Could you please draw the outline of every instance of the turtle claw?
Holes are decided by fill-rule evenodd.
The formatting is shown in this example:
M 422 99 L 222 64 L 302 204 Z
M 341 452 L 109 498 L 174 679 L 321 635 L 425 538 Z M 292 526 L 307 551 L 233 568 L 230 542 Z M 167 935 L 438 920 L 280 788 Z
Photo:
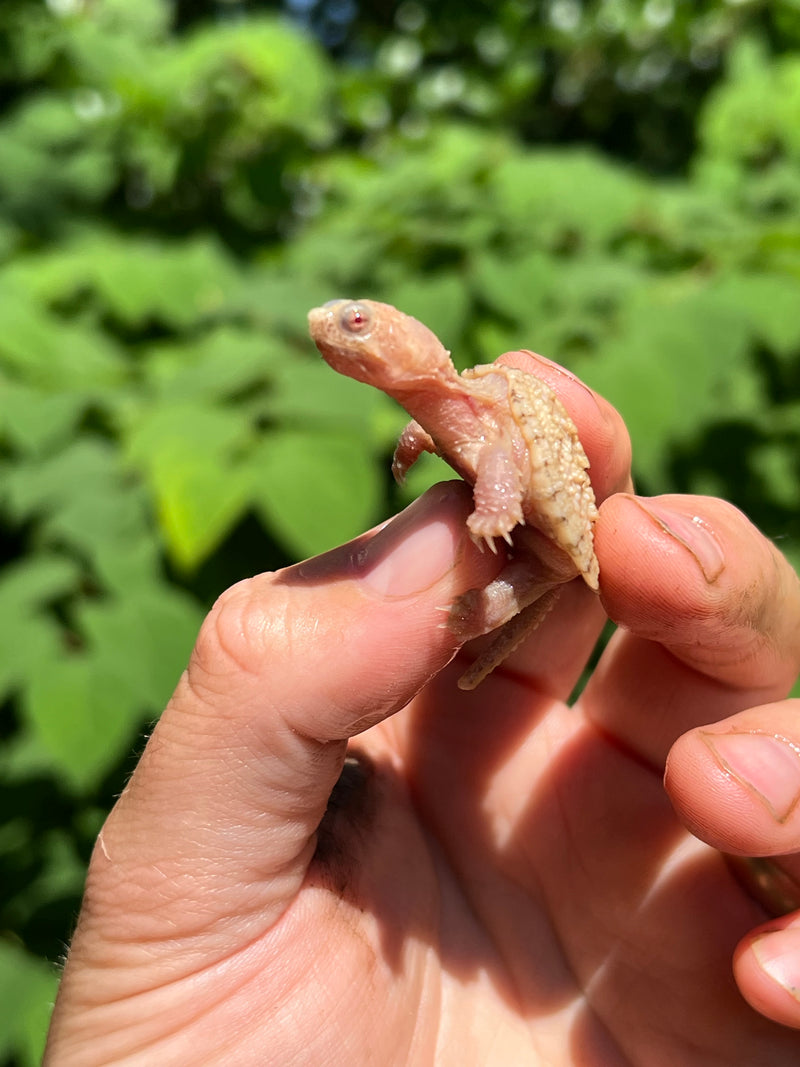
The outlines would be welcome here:
M 484 538 L 470 530 L 469 533 L 470 538 L 475 545 L 482 554 L 484 550 L 485 544 Z

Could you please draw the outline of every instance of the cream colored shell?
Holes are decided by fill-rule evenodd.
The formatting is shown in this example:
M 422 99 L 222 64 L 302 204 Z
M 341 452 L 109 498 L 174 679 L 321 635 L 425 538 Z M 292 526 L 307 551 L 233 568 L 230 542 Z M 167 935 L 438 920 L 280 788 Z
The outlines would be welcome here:
M 526 444 L 529 461 L 528 477 L 523 479 L 524 489 L 522 508 L 527 523 L 538 528 L 568 554 L 589 586 L 597 591 L 599 570 L 593 544 L 593 525 L 597 515 L 595 499 L 588 473 L 589 462 L 574 423 L 552 389 L 535 376 L 516 369 L 495 364 L 477 366 L 462 373 L 462 378 L 480 388 L 480 379 L 486 376 L 505 377 L 508 383 L 508 405 L 510 413 Z

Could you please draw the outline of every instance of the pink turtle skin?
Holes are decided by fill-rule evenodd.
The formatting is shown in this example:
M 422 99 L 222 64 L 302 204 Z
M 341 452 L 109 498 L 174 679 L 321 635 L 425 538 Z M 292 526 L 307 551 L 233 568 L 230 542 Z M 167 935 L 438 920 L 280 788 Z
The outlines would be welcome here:
M 309 312 L 310 333 L 325 361 L 336 371 L 380 389 L 400 403 L 413 419 L 400 436 L 392 468 L 399 482 L 422 452 L 436 452 L 473 487 L 474 509 L 467 521 L 473 539 L 495 550 L 494 538 L 501 537 L 509 543 L 508 563 L 491 585 L 460 596 L 449 611 L 449 625 L 462 640 L 497 630 L 493 640 L 458 682 L 462 688 L 472 689 L 538 625 L 557 598 L 561 585 L 580 574 L 592 590 L 598 589 L 599 570 L 593 546 L 593 525 L 598 511 L 587 471 L 589 464 L 574 424 L 553 391 L 533 374 L 495 364 L 478 366 L 459 374 L 439 339 L 419 321 L 386 304 L 364 299 L 332 301 Z

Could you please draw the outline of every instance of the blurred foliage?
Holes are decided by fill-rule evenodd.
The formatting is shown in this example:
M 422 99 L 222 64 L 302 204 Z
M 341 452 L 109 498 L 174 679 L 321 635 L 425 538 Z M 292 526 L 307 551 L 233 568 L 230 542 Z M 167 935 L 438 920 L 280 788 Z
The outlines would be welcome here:
M 0 1026 L 0 1063 L 37 1063 L 60 956 L 78 907 L 86 860 L 105 812 L 129 771 L 141 731 L 164 704 L 186 660 L 204 609 L 230 581 L 333 545 L 385 516 L 440 471 L 423 465 L 402 494 L 389 483 L 386 461 L 404 417 L 384 397 L 329 372 L 304 332 L 307 308 L 342 293 L 384 298 L 427 321 L 465 366 L 527 344 L 571 367 L 621 408 L 633 435 L 638 483 L 644 491 L 718 492 L 742 506 L 798 563 L 800 559 L 800 3 L 561 0 L 472 5 L 298 0 L 285 5 L 147 0 L 2 0 L 0 20 L 0 503 L 3 566 L 0 572 L 0 879 L 0 985 L 6 1010 Z
M 341 57 L 355 61 L 343 82 L 351 119 L 366 126 L 399 124 L 415 130 L 440 114 L 460 115 L 482 125 L 512 127 L 523 140 L 569 142 L 588 140 L 604 150 L 655 172 L 683 170 L 697 145 L 696 114 L 706 93 L 722 77 L 728 56 L 742 33 L 756 33 L 768 42 L 772 55 L 793 50 L 800 44 L 800 5 L 794 0 L 482 0 L 465 5 L 459 0 L 439 0 L 434 6 L 417 1 L 355 3 L 350 0 L 289 0 L 287 5 Z

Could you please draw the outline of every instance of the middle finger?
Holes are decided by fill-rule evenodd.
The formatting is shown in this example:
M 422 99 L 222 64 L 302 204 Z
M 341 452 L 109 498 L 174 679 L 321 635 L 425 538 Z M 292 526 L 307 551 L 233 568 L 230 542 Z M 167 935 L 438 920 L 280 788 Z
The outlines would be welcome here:
M 662 766 L 673 741 L 690 728 L 721 719 L 750 706 L 782 698 L 788 693 L 800 669 L 800 581 L 784 557 L 737 509 L 721 500 L 674 495 L 646 500 L 620 494 L 604 503 L 595 534 L 603 573 L 603 603 L 610 616 L 622 626 L 604 654 L 582 698 L 582 707 L 599 726 L 653 765 Z

